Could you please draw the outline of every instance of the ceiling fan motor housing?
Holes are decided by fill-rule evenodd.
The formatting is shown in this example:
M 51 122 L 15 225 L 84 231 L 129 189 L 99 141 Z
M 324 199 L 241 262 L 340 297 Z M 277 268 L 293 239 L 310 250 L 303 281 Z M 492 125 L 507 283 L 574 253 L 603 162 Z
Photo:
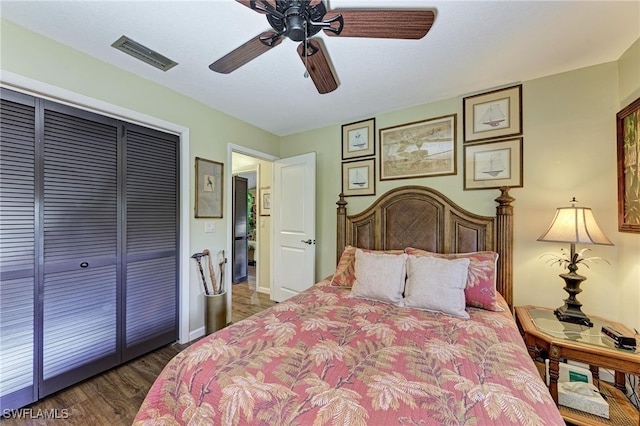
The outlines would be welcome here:
M 278 14 L 270 13 L 267 14 L 267 19 L 274 30 L 284 34 L 293 41 L 300 42 L 316 34 L 320 31 L 321 27 L 308 24 L 311 22 L 321 22 L 326 12 L 326 8 L 323 1 L 318 2 L 314 5 L 311 5 L 311 0 L 288 0 L 286 1 L 276 1 Z

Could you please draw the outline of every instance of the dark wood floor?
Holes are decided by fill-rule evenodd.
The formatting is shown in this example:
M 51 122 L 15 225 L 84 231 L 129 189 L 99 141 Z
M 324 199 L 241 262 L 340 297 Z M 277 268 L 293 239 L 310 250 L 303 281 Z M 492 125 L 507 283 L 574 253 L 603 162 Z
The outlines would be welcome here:
M 188 345 L 176 344 L 166 346 L 111 370 L 56 393 L 25 408 L 21 413 L 35 418 L 40 412 L 40 418 L 22 419 L 6 419 L 0 414 L 0 425 L 81 425 L 85 426 L 104 425 L 114 426 L 131 424 L 145 396 L 155 379 L 169 360 Z M 232 289 L 233 304 L 232 309 L 232 321 L 237 322 L 276 303 L 269 300 L 269 295 L 255 292 L 255 276 L 251 268 L 249 281 L 234 285 Z M 43 418 L 45 414 L 52 414 L 67 418 L 49 419 Z

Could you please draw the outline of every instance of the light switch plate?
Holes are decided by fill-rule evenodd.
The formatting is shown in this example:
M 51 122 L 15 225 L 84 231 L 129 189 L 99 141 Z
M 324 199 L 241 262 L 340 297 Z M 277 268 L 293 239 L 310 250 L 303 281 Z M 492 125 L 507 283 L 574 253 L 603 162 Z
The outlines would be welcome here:
M 216 229 L 215 222 L 205 222 L 205 233 L 215 233 L 216 231 Z

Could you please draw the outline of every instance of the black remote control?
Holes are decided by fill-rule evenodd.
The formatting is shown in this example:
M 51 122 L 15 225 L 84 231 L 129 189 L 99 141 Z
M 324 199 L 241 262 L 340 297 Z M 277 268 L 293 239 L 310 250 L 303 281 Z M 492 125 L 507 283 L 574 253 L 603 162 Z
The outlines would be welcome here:
M 607 325 L 608 326 L 602 326 L 602 333 L 606 336 L 612 339 L 617 347 L 626 349 L 635 350 L 636 346 L 636 341 L 635 337 L 623 335 L 621 332 L 612 327 Z

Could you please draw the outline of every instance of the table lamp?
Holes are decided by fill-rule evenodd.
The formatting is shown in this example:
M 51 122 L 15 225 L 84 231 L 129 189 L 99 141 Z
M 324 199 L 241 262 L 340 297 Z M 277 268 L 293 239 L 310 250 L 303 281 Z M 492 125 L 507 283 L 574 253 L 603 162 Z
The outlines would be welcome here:
M 556 259 L 551 263 L 565 264 L 569 272 L 558 275 L 565 280 L 566 285 L 564 289 L 570 296 L 564 300 L 565 304 L 554 311 L 557 318 L 561 321 L 574 323 L 592 327 L 592 322 L 581 310 L 582 305 L 575 297 L 581 292 L 580 285 L 587 278 L 576 273 L 579 264 L 591 260 L 603 260 L 596 257 L 586 258 L 582 256 L 583 250 L 576 254 L 575 244 L 586 244 L 613 245 L 610 240 L 606 237 L 597 224 L 590 208 L 578 207 L 575 197 L 571 200 L 571 207 L 563 207 L 557 208 L 555 216 L 547 230 L 539 237 L 538 241 L 570 243 L 570 254 L 569 258 L 555 255 L 551 255 Z

